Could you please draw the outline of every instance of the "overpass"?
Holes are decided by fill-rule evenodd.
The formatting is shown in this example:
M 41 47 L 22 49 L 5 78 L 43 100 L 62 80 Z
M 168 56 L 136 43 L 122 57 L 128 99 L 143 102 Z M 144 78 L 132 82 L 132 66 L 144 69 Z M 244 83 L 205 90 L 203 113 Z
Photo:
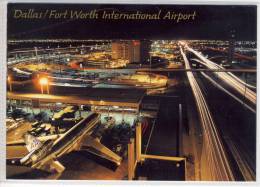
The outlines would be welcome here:
M 134 89 L 130 90 L 124 89 L 88 89 L 85 93 L 84 91 L 78 92 L 73 93 L 75 94 L 66 94 L 66 92 L 52 92 L 52 94 L 43 94 L 31 91 L 32 92 L 18 92 L 20 91 L 12 92 L 7 92 L 7 99 L 14 100 L 26 101 L 30 101 L 36 103 L 61 103 L 77 105 L 83 105 L 106 106 L 116 106 L 124 108 L 132 108 L 138 110 L 142 99 L 145 94 L 145 90 L 138 90 Z
M 256 58 L 245 55 L 235 52 L 234 55 L 235 58 L 246 60 L 252 61 L 256 61 Z M 220 48 L 207 47 L 203 48 L 206 50 L 210 50 L 219 52 L 227 54 L 228 52 L 228 50 Z

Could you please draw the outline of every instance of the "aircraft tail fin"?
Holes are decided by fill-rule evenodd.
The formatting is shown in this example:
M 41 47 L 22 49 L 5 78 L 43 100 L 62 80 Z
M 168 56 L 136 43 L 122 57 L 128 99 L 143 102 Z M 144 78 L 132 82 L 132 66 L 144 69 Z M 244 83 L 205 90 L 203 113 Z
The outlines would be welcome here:
M 51 168 L 55 169 L 58 173 L 62 173 L 65 169 L 65 168 L 59 161 L 55 160 L 51 163 Z
M 45 171 L 50 172 L 56 171 L 58 173 L 62 173 L 65 169 L 65 168 L 58 160 L 54 159 L 49 159 L 51 160 L 46 161 L 48 162 L 42 163 L 39 162 L 32 166 L 32 168 L 33 168 Z
M 86 141 L 84 145 L 83 143 L 81 150 L 85 150 L 91 153 L 106 159 L 111 161 L 119 165 L 121 164 L 122 158 L 118 155 L 102 144 L 97 140 L 90 136 L 89 135 L 86 139 Z

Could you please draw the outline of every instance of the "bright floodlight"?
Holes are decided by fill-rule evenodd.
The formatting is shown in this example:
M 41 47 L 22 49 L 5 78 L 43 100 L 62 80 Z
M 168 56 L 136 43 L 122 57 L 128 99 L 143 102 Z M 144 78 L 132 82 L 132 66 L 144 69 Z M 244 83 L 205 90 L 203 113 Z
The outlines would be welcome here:
M 48 79 L 44 77 L 45 78 L 41 78 L 39 81 L 40 85 L 47 85 L 48 83 Z

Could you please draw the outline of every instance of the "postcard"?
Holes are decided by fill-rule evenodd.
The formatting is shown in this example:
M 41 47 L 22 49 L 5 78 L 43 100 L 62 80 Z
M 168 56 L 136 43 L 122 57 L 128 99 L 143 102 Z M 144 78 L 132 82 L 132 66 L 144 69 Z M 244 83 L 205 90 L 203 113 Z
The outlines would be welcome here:
M 7 6 L 6 109 L 5 123 L 6 141 L 6 179 L 57 180 L 180 181 L 256 181 L 256 114 L 257 28 L 257 5 L 229 5 L 199 4 L 106 4 L 26 3 L 10 2 Z

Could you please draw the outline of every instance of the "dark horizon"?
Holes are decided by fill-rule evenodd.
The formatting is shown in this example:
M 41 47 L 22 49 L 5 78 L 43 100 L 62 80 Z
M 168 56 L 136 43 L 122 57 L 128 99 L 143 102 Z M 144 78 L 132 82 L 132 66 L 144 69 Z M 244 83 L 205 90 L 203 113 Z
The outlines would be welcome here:
M 256 41 L 256 19 L 257 7 L 252 5 L 177 5 L 131 5 L 107 4 L 58 4 L 14 3 L 8 3 L 7 36 L 8 40 L 14 39 L 83 39 L 154 39 L 170 39 L 175 40 L 182 39 L 229 40 L 231 31 L 235 31 L 235 40 L 247 40 Z M 46 9 L 65 10 L 65 9 L 86 11 L 96 9 L 108 9 L 119 10 L 122 12 L 128 12 L 139 11 L 147 13 L 152 13 L 160 9 L 163 11 L 184 12 L 189 12 L 196 11 L 197 15 L 196 19 L 193 21 L 181 22 L 177 23 L 170 20 L 113 20 L 91 19 L 84 20 L 64 19 L 51 20 L 51 19 L 40 20 L 34 19 L 13 19 L 14 8 L 24 10 L 32 9 L 40 11 Z

